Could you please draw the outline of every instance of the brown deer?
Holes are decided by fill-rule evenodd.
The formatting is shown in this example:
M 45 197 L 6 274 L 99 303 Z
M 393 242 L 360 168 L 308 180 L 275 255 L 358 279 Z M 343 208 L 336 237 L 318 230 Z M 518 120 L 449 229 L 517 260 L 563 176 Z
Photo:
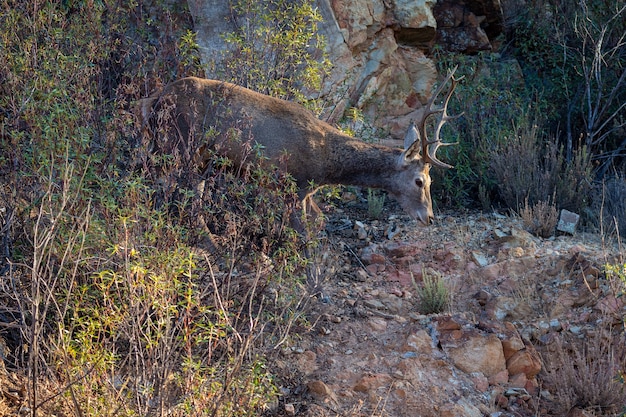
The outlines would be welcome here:
M 139 101 L 138 109 L 144 128 L 149 128 L 153 142 L 169 142 L 167 146 L 151 145 L 162 153 L 179 152 L 201 170 L 210 165 L 207 149 L 229 158 L 236 164 L 245 163 L 240 137 L 249 137 L 261 147 L 264 156 L 270 162 L 282 167 L 295 178 L 305 210 L 307 205 L 318 211 L 311 198 L 315 190 L 310 186 L 335 185 L 341 184 L 384 189 L 397 199 L 406 212 L 426 225 L 434 218 L 430 191 L 431 179 L 429 173 L 431 165 L 447 168 L 451 166 L 438 160 L 435 154 L 440 146 L 456 144 L 443 142 L 440 138 L 441 127 L 452 118 L 447 112 L 447 105 L 459 79 L 454 77 L 454 68 L 431 96 L 417 123 L 411 123 L 404 140 L 404 150 L 365 142 L 344 133 L 317 118 L 305 108 L 297 104 L 258 93 L 240 86 L 220 81 L 191 77 L 178 80 L 166 86 L 160 93 Z M 434 140 L 428 140 L 426 133 L 427 119 L 434 114 L 442 114 L 434 130 Z M 434 106 L 434 101 L 451 79 L 451 84 L 441 107 Z

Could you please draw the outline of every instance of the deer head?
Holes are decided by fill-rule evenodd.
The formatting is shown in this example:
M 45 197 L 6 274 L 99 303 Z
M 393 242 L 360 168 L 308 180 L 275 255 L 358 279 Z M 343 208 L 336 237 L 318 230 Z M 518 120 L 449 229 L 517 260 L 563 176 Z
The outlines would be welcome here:
M 232 141 L 231 130 L 236 129 L 242 138 L 249 138 L 260 145 L 266 161 L 284 169 L 295 178 L 302 200 L 317 209 L 312 201 L 310 185 L 344 184 L 384 189 L 397 199 L 406 212 L 427 225 L 433 217 L 429 171 L 431 166 L 451 167 L 436 158 L 436 151 L 441 146 L 452 145 L 440 139 L 441 128 L 451 118 L 447 113 L 447 106 L 457 81 L 452 70 L 429 100 L 419 120 L 411 124 L 406 135 L 404 150 L 368 143 L 349 136 L 317 118 L 300 105 L 261 94 L 239 86 L 224 82 L 190 77 L 171 83 L 156 95 L 140 101 L 136 109 L 149 138 L 151 152 L 156 153 L 186 155 L 186 162 L 198 166 L 198 172 L 211 163 L 204 152 L 208 147 L 229 158 L 236 164 L 245 164 L 246 156 L 240 143 Z M 427 118 L 437 114 L 441 115 L 432 140 L 428 140 L 426 133 Z M 441 107 L 434 107 L 435 100 L 451 79 L 452 83 Z
M 396 197 L 404 209 L 425 224 L 429 224 L 434 217 L 432 209 L 432 201 L 430 193 L 431 178 L 429 174 L 431 165 L 443 168 L 453 168 L 453 166 L 440 161 L 436 156 L 437 149 L 442 146 L 455 145 L 459 142 L 443 142 L 440 137 L 441 129 L 445 123 L 462 115 L 450 116 L 447 112 L 447 107 L 453 92 L 461 78 L 454 78 L 455 67 L 438 87 L 427 103 L 418 122 L 412 121 L 404 138 L 404 151 L 402 155 L 402 164 L 414 175 L 411 182 L 407 177 L 404 183 L 408 188 L 399 193 Z M 429 117 L 437 114 L 441 115 L 434 130 L 434 138 L 430 141 L 427 136 L 427 121 Z M 451 84 L 441 107 L 433 107 L 435 101 L 450 80 Z

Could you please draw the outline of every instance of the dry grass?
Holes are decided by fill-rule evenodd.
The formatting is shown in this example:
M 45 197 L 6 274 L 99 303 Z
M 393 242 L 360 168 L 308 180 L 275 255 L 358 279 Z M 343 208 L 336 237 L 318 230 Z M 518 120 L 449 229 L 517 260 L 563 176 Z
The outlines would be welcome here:
M 561 334 L 542 352 L 543 370 L 540 375 L 545 387 L 552 395 L 552 401 L 548 404 L 551 411 L 557 415 L 564 415 L 575 406 L 592 411 L 605 416 L 620 412 L 626 404 L 626 394 L 623 381 L 623 373 L 626 368 L 626 352 L 623 348 L 624 344 L 624 334 L 615 335 L 608 332 L 597 331 L 582 340 L 572 335 Z
M 530 205 L 527 197 L 524 204 L 524 206 L 519 210 L 519 214 L 522 219 L 523 223 L 525 229 L 534 235 L 547 238 L 553 235 L 558 221 L 558 210 L 554 204 L 547 201 L 540 201 L 534 204 Z

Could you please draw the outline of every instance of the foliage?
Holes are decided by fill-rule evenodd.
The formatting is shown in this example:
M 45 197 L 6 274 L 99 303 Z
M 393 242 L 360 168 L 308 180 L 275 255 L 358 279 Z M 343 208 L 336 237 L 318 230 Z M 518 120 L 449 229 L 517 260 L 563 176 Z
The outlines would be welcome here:
M 368 187 L 368 195 L 367 199 L 368 203 L 368 214 L 370 218 L 375 219 L 379 219 L 382 213 L 386 197 L 385 193 L 378 192 Z
M 576 147 L 585 146 L 592 159 L 600 163 L 598 173 L 603 176 L 611 165 L 620 165 L 626 149 L 623 133 L 626 121 L 625 91 L 626 79 L 626 26 L 625 22 L 626 4 L 622 0 L 615 2 L 591 2 L 580 0 L 573 4 L 550 0 L 535 0 L 528 5 L 514 23 L 510 35 L 513 52 L 522 65 L 526 82 L 549 102 L 555 104 L 550 112 L 546 113 L 548 126 L 561 136 L 564 144 L 566 160 L 571 160 Z
M 553 235 L 558 221 L 558 211 L 553 204 L 547 201 L 540 201 L 531 207 L 526 198 L 524 206 L 520 208 L 519 214 L 522 219 L 525 228 L 531 233 L 540 237 L 547 238 Z
M 622 237 L 626 235 L 626 200 L 624 197 L 626 194 L 626 177 L 618 175 L 616 176 L 607 178 L 595 187 L 592 208 L 594 213 L 597 213 L 595 220 L 597 226 L 607 234 L 611 234 L 615 233 Z
M 155 161 L 171 169 L 161 173 L 181 172 L 167 155 L 146 156 L 148 149 L 142 145 L 132 106 L 136 99 L 147 96 L 154 87 L 184 75 L 198 75 L 201 70 L 188 13 L 166 2 L 155 2 L 149 9 L 136 2 L 76 0 L 19 2 L 0 0 L 0 195 L 3 221 L 3 281 L 14 284 L 0 287 L 0 298 L 17 324 L 8 331 L 10 344 L 5 361 L 25 375 L 29 410 L 55 409 L 54 414 L 135 416 L 140 415 L 203 415 L 230 416 L 258 414 L 277 398 L 276 382 L 266 367 L 267 351 L 287 339 L 292 323 L 300 319 L 306 294 L 302 284 L 307 261 L 302 255 L 306 248 L 288 221 L 297 201 L 292 178 L 258 159 L 258 149 L 250 146 L 250 159 L 259 161 L 237 175 L 223 159 L 203 178 L 189 165 L 189 182 L 176 184 L 176 194 L 158 201 L 163 186 L 153 174 Z
M 529 126 L 519 126 L 515 135 L 505 142 L 496 146 L 490 154 L 492 174 L 498 185 L 497 190 L 507 207 L 517 209 L 521 206 L 523 201 L 532 206 L 538 203 L 551 201 L 559 209 L 567 209 L 571 211 L 580 211 L 588 205 L 588 201 L 592 176 L 590 162 L 585 148 L 579 149 L 576 153 L 574 161 L 567 163 L 562 150 L 553 139 L 545 139 L 539 134 L 537 124 Z
M 442 178 L 435 178 L 433 192 L 440 197 L 434 199 L 447 204 L 466 206 L 479 202 L 484 207 L 501 204 L 516 210 L 528 195 L 530 204 L 546 200 L 556 191 L 556 206 L 580 212 L 591 204 L 591 185 L 594 179 L 602 179 L 612 166 L 618 173 L 622 171 L 626 144 L 623 133 L 626 119 L 625 95 L 626 72 L 625 2 L 590 2 L 579 0 L 576 5 L 550 0 L 534 0 L 508 20 L 508 43 L 500 54 L 481 54 L 472 57 L 451 55 L 435 48 L 434 54 L 440 74 L 458 63 L 457 74 L 466 76 L 450 104 L 451 114 L 466 112 L 455 124 L 451 140 L 458 136 L 459 146 L 443 150 L 456 169 L 442 173 Z M 509 167 L 516 172 L 506 176 L 510 180 L 520 174 L 520 181 L 505 184 L 504 171 L 492 176 L 493 160 L 503 168 Z M 532 178 L 539 179 L 543 175 L 550 176 L 550 183 L 545 185 L 521 180 Z M 512 151 L 511 145 L 527 154 L 519 155 Z M 515 158 L 512 162 L 501 155 L 502 151 Z
M 544 387 L 554 395 L 554 400 L 548 404 L 551 413 L 562 415 L 566 414 L 574 407 L 592 410 L 599 412 L 603 415 L 611 415 L 626 403 L 626 395 L 623 385 L 619 380 L 620 371 L 626 367 L 626 356 L 617 337 L 599 332 L 589 334 L 584 340 L 564 333 L 558 335 L 550 346 L 542 355 L 543 366 L 540 375 Z
M 541 201 L 546 202 L 552 198 L 557 207 L 579 212 L 588 205 L 593 173 L 590 155 L 585 147 L 576 148 L 569 162 L 559 142 L 544 132 L 546 109 L 550 108 L 547 101 L 535 97 L 534 93 L 525 86 L 523 76 L 516 62 L 485 55 L 474 57 L 459 57 L 438 52 L 440 70 L 453 64 L 459 64 L 458 74 L 466 76 L 450 104 L 450 114 L 465 113 L 455 124 L 458 146 L 442 149 L 456 168 L 445 172 L 443 178 L 434 180 L 433 193 L 441 195 L 438 200 L 451 204 L 466 206 L 479 202 L 484 207 L 496 203 L 517 211 L 527 197 L 531 206 Z
M 319 91 L 323 77 L 327 73 L 330 63 L 324 56 L 324 39 L 318 35 L 317 24 L 323 20 L 312 0 L 274 0 L 263 2 L 256 2 L 248 0 L 237 0 L 232 3 L 233 14 L 237 31 L 225 35 L 225 40 L 230 48 L 220 60 L 224 65 L 222 70 L 218 73 L 221 78 L 266 94 L 303 103 L 317 113 L 321 110 L 315 101 L 308 100 L 303 91 Z
M 458 141 L 460 145 L 442 148 L 445 160 L 450 161 L 455 168 L 441 173 L 433 171 L 434 178 L 432 190 L 436 200 L 448 205 L 463 206 L 468 207 L 475 203 L 480 190 L 486 199 L 495 201 L 497 180 L 491 174 L 490 159 L 493 151 L 513 132 L 514 125 L 527 119 L 529 112 L 529 98 L 515 64 L 509 61 L 497 61 L 489 54 L 481 54 L 473 57 L 450 54 L 440 50 L 434 50 L 439 72 L 444 73 L 450 68 L 458 65 L 456 77 L 463 77 L 463 81 L 459 84 L 449 105 L 449 113 L 453 115 L 463 113 L 462 117 L 449 124 L 447 141 L 452 142 Z
M 413 278 L 413 283 L 416 289 L 419 302 L 419 311 L 423 314 L 429 314 L 440 313 L 444 311 L 449 307 L 450 301 L 450 295 L 445 283 L 441 275 L 435 271 L 429 271 L 427 272 L 423 269 L 422 286 L 418 286 Z

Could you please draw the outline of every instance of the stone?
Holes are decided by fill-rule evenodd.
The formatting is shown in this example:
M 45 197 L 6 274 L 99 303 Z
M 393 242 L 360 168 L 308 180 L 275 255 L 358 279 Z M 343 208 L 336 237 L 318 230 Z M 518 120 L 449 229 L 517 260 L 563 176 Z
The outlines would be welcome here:
M 504 336 L 501 341 L 504 355 L 506 361 L 511 357 L 517 352 L 525 348 L 525 345 L 518 332 L 512 323 L 506 321 L 505 326 L 506 328 Z
M 506 367 L 511 375 L 516 375 L 520 373 L 524 373 L 527 379 L 533 379 L 541 370 L 541 361 L 539 355 L 534 347 L 529 343 L 527 343 L 525 349 L 519 351 L 512 355 L 506 362 Z
M 435 42 L 446 50 L 471 54 L 481 51 L 492 50 L 491 38 L 493 38 L 492 34 L 501 32 L 504 18 L 500 7 L 499 0 L 478 0 L 462 2 L 451 0 L 440 0 L 434 8 L 434 14 L 438 24 L 437 35 Z
M 565 233 L 572 235 L 575 233 L 576 229 L 580 216 L 577 214 L 564 209 L 561 209 L 559 220 L 557 224 L 557 231 Z
M 433 341 L 431 336 L 425 330 L 421 329 L 414 333 L 411 333 L 407 338 L 404 346 L 402 350 L 407 351 L 414 351 L 420 354 L 430 354 L 433 348 Z
M 528 381 L 527 377 L 524 373 L 520 373 L 518 374 L 512 375 L 509 379 L 509 386 L 513 388 L 525 388 Z
M 307 387 L 312 394 L 316 396 L 323 397 L 329 397 L 333 396 L 333 391 L 329 388 L 327 384 L 320 380 L 314 380 L 307 383 Z
M 488 335 L 476 332 L 466 332 L 456 346 L 444 347 L 456 367 L 468 373 L 479 372 L 489 377 L 507 369 L 500 339 L 494 334 Z
M 357 382 L 353 388 L 354 391 L 361 392 L 368 392 L 376 389 L 380 387 L 387 386 L 391 383 L 393 379 L 390 375 L 386 374 L 369 374 L 361 377 Z
M 488 379 L 481 373 L 479 372 L 475 372 L 470 374 L 470 378 L 474 384 L 475 388 L 480 392 L 485 392 L 489 389 L 489 383 Z
M 473 250 L 475 251 L 471 251 L 471 259 L 476 265 L 480 267 L 484 267 L 488 265 L 489 261 L 486 255 L 483 253 L 479 251 Z
M 411 120 L 419 116 L 438 77 L 434 61 L 428 56 L 435 41 L 445 49 L 473 53 L 479 50 L 492 50 L 491 39 L 496 39 L 503 30 L 503 16 L 500 0 L 467 0 L 463 2 L 426 0 L 315 0 L 314 5 L 324 19 L 318 26 L 320 35 L 325 36 L 327 57 L 334 64 L 320 91 L 308 92 L 328 101 L 330 111 L 321 117 L 333 124 L 342 118 L 347 107 L 356 105 L 377 127 L 385 129 L 396 139 L 402 139 Z M 201 2 L 190 2 L 189 7 L 193 20 L 202 62 L 206 70 L 206 77 L 213 78 L 227 56 L 221 53 L 230 47 L 221 35 L 237 30 L 227 1 L 206 0 Z
M 384 332 L 387 328 L 387 322 L 384 318 L 378 317 L 372 317 L 370 318 L 369 318 L 367 323 L 369 328 L 373 331 L 376 332 Z

